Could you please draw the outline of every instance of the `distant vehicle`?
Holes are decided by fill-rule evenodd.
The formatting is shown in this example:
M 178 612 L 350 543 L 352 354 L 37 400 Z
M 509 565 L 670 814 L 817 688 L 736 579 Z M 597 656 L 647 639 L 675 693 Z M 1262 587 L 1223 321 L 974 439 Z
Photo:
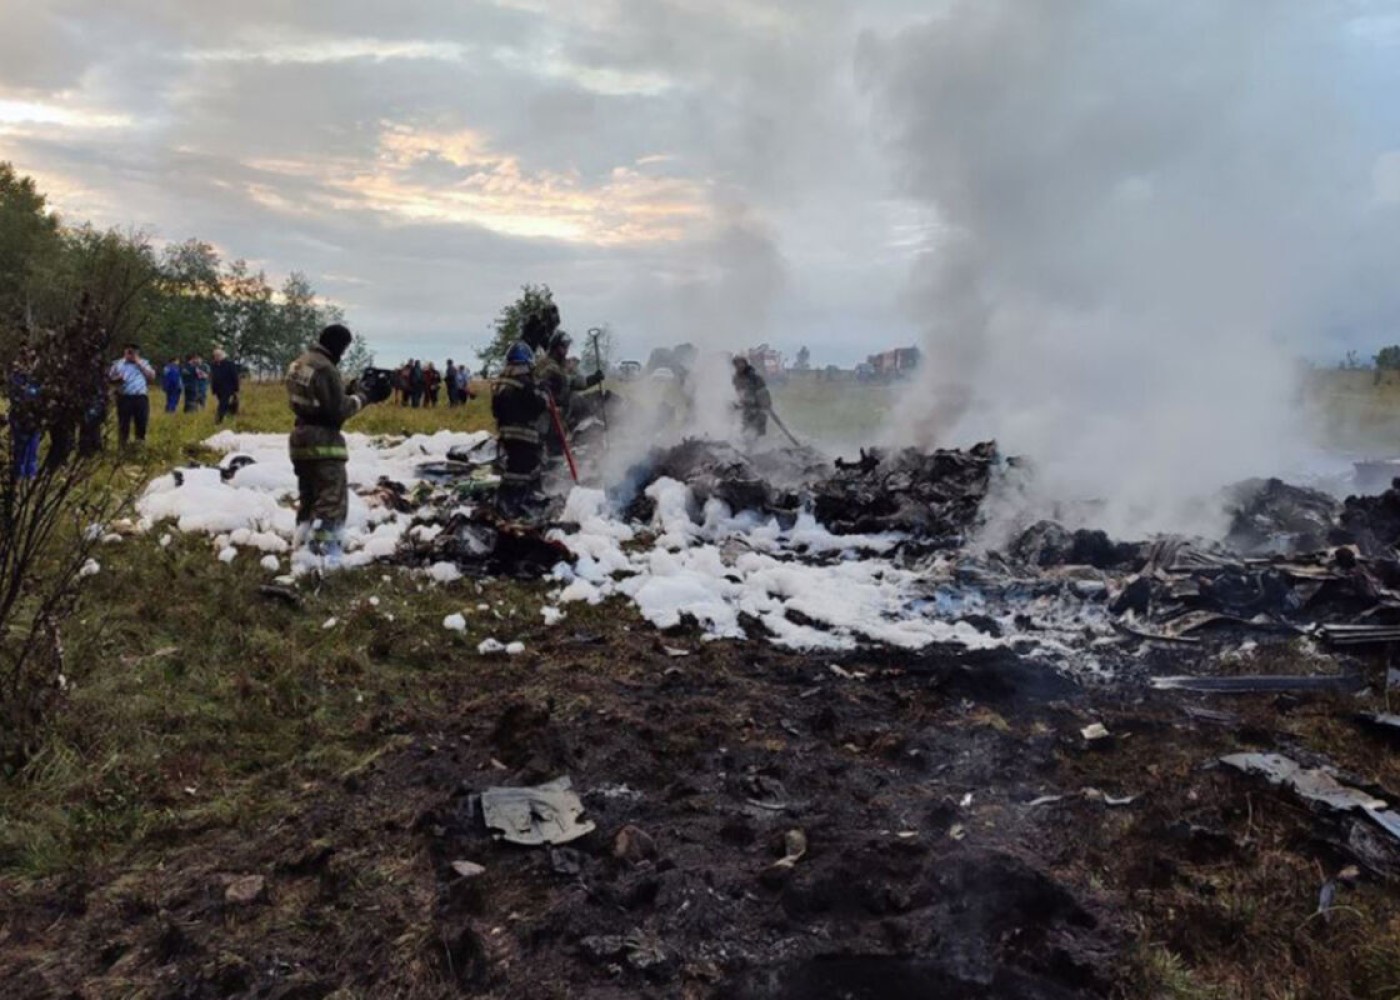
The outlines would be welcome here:
M 672 382 L 676 381 L 676 374 L 671 368 L 662 366 L 655 369 L 650 373 L 649 378 L 654 381 L 661 382 Z
M 620 380 L 625 381 L 631 381 L 637 378 L 641 372 L 643 367 L 640 362 L 633 360 L 626 360 L 619 363 L 617 367 L 617 375 Z
M 876 375 L 874 366 L 868 363 L 859 363 L 855 369 L 855 374 L 858 381 L 869 381 L 874 379 Z

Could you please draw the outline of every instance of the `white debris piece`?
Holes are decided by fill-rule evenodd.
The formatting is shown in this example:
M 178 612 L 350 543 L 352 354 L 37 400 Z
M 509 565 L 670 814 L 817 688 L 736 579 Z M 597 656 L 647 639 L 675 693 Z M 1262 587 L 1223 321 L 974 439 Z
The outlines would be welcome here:
M 173 542 L 173 536 L 167 532 L 166 534 L 162 535 L 159 541 L 160 548 L 168 548 Z
M 541 609 L 542 616 L 546 626 L 553 626 L 566 617 L 566 613 L 554 606 L 546 606 Z
M 442 623 L 444 628 L 451 631 L 459 632 L 465 632 L 467 628 L 466 618 L 461 613 L 454 613 L 445 617 Z
M 338 625 L 338 618 L 333 616 L 327 619 L 322 626 L 323 630 L 330 630 Z
M 260 563 L 261 567 L 268 572 L 277 572 L 280 568 L 280 560 L 274 555 L 265 555 Z
M 87 578 L 98 574 L 101 570 L 101 565 L 95 559 L 88 559 L 79 570 L 78 575 L 81 578 Z
M 218 560 L 223 563 L 228 564 L 233 562 L 236 558 L 238 553 L 236 548 L 230 545 L 222 549 L 218 555 Z
M 478 654 L 483 655 L 497 654 L 506 651 L 506 646 L 494 638 L 487 638 L 478 644 L 477 650 Z
M 446 584 L 462 579 L 463 575 L 457 566 L 451 562 L 441 561 L 433 564 L 426 570 L 427 575 L 437 583 Z
M 506 655 L 515 656 L 525 653 L 525 646 L 522 642 L 516 641 L 510 643 L 505 646 Z

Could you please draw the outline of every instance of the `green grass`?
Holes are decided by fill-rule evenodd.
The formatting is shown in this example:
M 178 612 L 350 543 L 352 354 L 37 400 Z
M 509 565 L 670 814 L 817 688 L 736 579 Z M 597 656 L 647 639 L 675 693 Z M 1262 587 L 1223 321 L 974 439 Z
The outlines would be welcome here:
M 290 794 L 310 783 L 340 779 L 392 745 L 394 736 L 381 730 L 382 719 L 433 715 L 436 685 L 476 661 L 475 645 L 488 636 L 530 643 L 543 632 L 541 586 L 492 581 L 479 595 L 473 582 L 431 586 L 409 572 L 389 567 L 335 577 L 305 595 L 306 607 L 295 610 L 257 594 L 267 574 L 246 554 L 227 566 L 215 561 L 208 538 L 189 535 L 162 551 L 147 537 L 102 546 L 98 554 L 104 570 L 85 583 L 82 609 L 64 628 L 75 684 L 41 751 L 15 780 L 0 781 L 0 877 L 34 878 L 74 870 L 124 854 L 140 854 L 213 827 L 252 827 L 287 808 Z M 463 636 L 442 629 L 443 616 L 466 609 L 470 627 Z M 482 601 L 500 602 L 501 619 L 471 610 Z M 570 608 L 570 618 L 583 623 L 596 609 Z

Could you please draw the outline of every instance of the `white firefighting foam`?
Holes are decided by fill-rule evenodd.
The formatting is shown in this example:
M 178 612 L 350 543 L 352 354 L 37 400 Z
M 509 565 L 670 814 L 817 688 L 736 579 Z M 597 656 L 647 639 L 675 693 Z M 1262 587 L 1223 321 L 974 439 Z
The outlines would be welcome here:
M 676 626 L 687 616 L 699 622 L 708 639 L 745 638 L 744 618 L 758 621 L 774 643 L 791 648 L 845 650 L 867 640 L 912 649 L 943 641 L 978 648 L 998 643 L 970 626 L 932 617 L 921 578 L 884 558 L 900 541 L 896 535 L 836 536 L 805 514 L 790 529 L 750 514 L 736 515 L 716 500 L 697 511 L 688 486 L 663 478 L 647 489 L 656 509 L 649 525 L 631 525 L 614 516 L 603 491 L 576 488 L 567 499 L 562 521 L 578 524 L 578 530 L 552 533 L 577 558 L 573 566 L 562 563 L 553 570 L 559 587 L 549 601 L 556 606 L 621 597 L 630 600 L 646 619 L 661 629 Z M 217 468 L 188 469 L 162 476 L 150 483 L 138 506 L 144 531 L 171 522 L 182 532 L 212 535 L 214 551 L 228 562 L 246 548 L 268 556 L 289 552 L 295 524 L 296 483 L 283 435 L 222 433 L 205 442 L 213 450 L 254 459 L 225 481 Z M 355 490 L 370 491 L 382 477 L 412 486 L 418 464 L 443 459 L 451 447 L 477 447 L 489 434 L 444 433 L 389 440 L 349 434 L 350 515 L 347 523 L 345 565 L 353 569 L 393 555 L 412 523 L 414 515 L 400 513 Z M 456 567 L 441 563 L 429 568 L 427 576 L 444 585 L 457 579 Z M 294 571 L 309 564 L 293 560 Z

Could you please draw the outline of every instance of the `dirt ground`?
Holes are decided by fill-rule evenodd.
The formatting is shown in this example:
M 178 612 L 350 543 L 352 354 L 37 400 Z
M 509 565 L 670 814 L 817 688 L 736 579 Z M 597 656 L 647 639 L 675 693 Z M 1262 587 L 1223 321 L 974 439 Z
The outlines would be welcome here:
M 1088 690 L 1011 651 L 802 656 L 754 643 L 709 643 L 636 625 L 601 636 L 561 629 L 521 658 L 469 658 L 459 671 L 432 675 L 434 712 L 372 716 L 379 752 L 335 780 L 296 787 L 293 807 L 276 823 L 184 829 L 157 850 L 35 883 L 0 886 L 0 977 L 10 998 L 638 997 L 642 996 L 784 998 L 1387 997 L 1400 995 L 1400 922 L 1391 888 L 1400 853 L 1369 820 L 1316 816 L 1284 792 L 1212 765 L 1224 752 L 1261 748 L 1306 757 L 1314 745 L 1371 789 L 1400 788 L 1391 748 L 1350 721 L 1358 706 L 1382 707 L 1381 684 L 1359 696 L 1206 696 L 1149 691 L 1142 682 Z M 564 848 L 526 848 L 493 842 L 470 807 L 472 791 L 570 776 L 598 830 Z M 1147 662 L 1157 671 L 1218 672 L 1208 652 L 1163 652 Z M 1341 875 L 1333 910 L 1316 915 L 1323 882 Z M 1186 715 L 1187 704 L 1234 714 L 1205 721 Z M 1090 742 L 1080 730 L 1098 721 L 1111 735 Z M 485 873 L 462 878 L 451 865 L 474 861 Z

